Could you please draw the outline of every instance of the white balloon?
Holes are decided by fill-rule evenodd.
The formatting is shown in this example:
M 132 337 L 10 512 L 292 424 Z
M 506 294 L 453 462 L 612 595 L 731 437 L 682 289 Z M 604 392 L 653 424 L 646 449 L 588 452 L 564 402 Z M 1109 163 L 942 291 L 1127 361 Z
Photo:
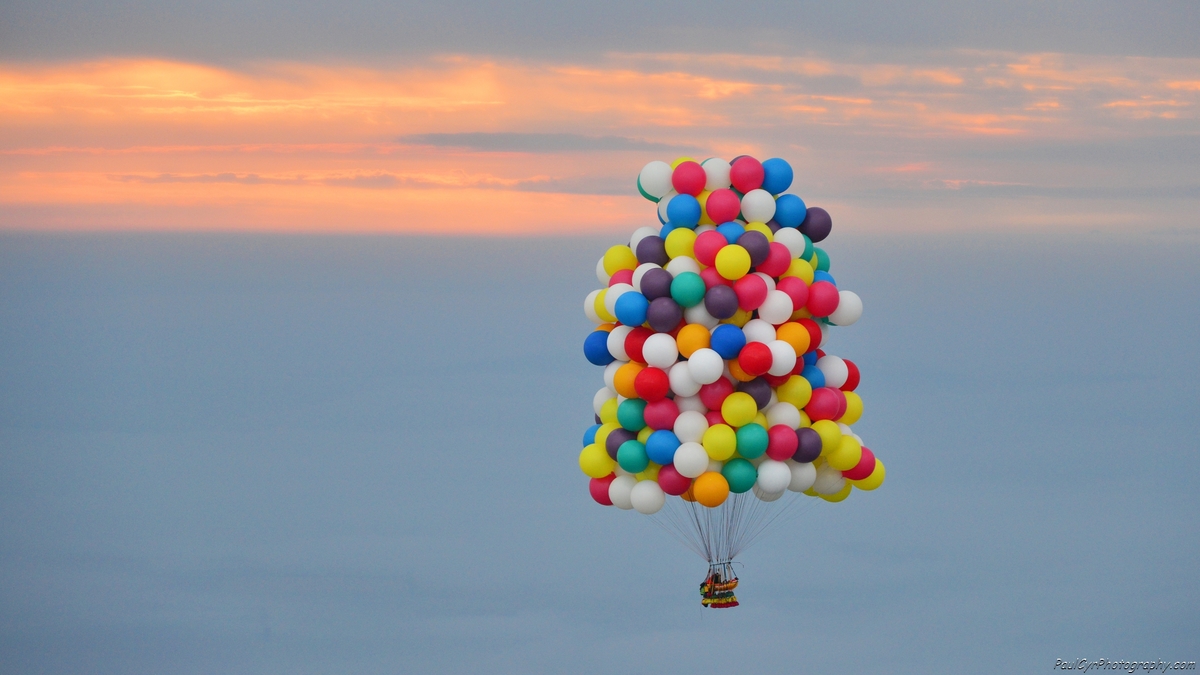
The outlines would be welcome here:
M 697 394 L 692 396 L 676 396 L 675 401 L 676 405 L 681 412 L 695 411 L 703 414 L 707 412 L 707 408 L 700 399 Z
M 768 403 L 766 407 L 768 408 L 774 405 L 779 402 L 776 391 L 775 389 L 771 389 L 771 396 Z
M 662 508 L 665 502 L 665 494 L 657 482 L 652 480 L 645 480 L 637 483 L 631 491 L 630 500 L 632 505 L 638 512 L 648 515 L 654 514 Z
M 687 361 L 680 361 L 671 366 L 668 372 L 669 384 L 671 391 L 675 393 L 677 397 L 685 397 L 697 395 L 701 387 L 700 383 L 696 382 L 691 375 L 689 365 Z
M 584 311 L 587 318 L 597 324 L 604 323 L 603 319 L 600 318 L 595 309 L 595 302 L 596 298 L 602 289 L 597 289 L 588 294 L 584 302 Z
M 628 361 L 616 360 L 605 367 L 604 375 L 604 379 L 606 386 L 614 391 L 616 390 L 614 382 L 617 369 L 628 363 Z
M 686 442 L 700 443 L 705 432 L 709 427 L 708 421 L 702 413 L 695 411 L 680 412 L 673 426 L 673 431 L 681 443 Z
M 781 493 L 786 490 L 791 481 L 792 475 L 791 470 L 785 462 L 768 459 L 758 465 L 758 474 L 756 486 L 766 493 Z
M 593 407 L 595 415 L 599 415 L 603 406 L 607 401 L 616 398 L 616 392 L 606 386 L 598 390 L 594 396 L 593 401 Z
M 631 236 L 629 247 L 636 253 L 637 247 L 641 240 L 648 236 L 658 236 L 660 229 L 644 226 L 636 229 Z
M 773 325 L 779 325 L 788 321 L 794 311 L 793 301 L 786 292 L 778 290 L 771 290 L 762 304 L 758 309 L 759 318 Z
M 812 487 L 817 494 L 827 495 L 831 495 L 840 491 L 844 485 L 845 480 L 841 472 L 826 464 L 816 470 L 816 477 Z
M 823 347 L 827 344 L 830 332 L 830 328 L 827 324 L 823 323 L 818 323 L 819 328 L 821 333 L 821 339 L 818 348 Z
M 690 478 L 695 478 L 707 471 L 710 459 L 703 446 L 696 442 L 684 442 L 676 449 L 673 460 L 673 465 L 680 475 Z
M 774 326 L 770 323 L 761 319 L 752 319 L 745 324 L 742 329 L 744 333 L 747 342 L 753 342 L 770 343 L 776 339 L 776 331 Z
M 773 376 L 782 376 L 789 373 L 795 368 L 797 357 L 794 347 L 790 344 L 781 340 L 775 340 L 767 343 L 772 355 L 772 364 L 767 373 Z
M 817 475 L 816 469 L 812 463 L 800 463 L 790 460 L 786 460 L 791 474 L 791 478 L 787 489 L 794 492 L 802 492 L 812 487 Z
M 705 232 L 717 230 L 715 225 L 703 224 L 705 225 L 698 225 L 695 229 L 697 236 Z
M 661 267 L 654 263 L 641 263 L 633 272 L 631 283 L 635 290 L 642 293 L 640 284 L 645 273 L 652 269 L 661 269 Z
M 765 412 L 769 427 L 781 424 L 793 429 L 798 429 L 801 422 L 801 416 L 800 412 L 793 404 L 785 402 L 779 402 L 767 408 Z
M 669 272 L 675 277 L 685 272 L 691 272 L 697 274 L 701 271 L 698 262 L 692 257 L 685 255 L 681 255 L 670 260 L 664 269 Z
M 840 422 L 836 423 L 843 435 L 853 434 L 852 428 L 850 426 Z
M 655 333 L 648 338 L 643 345 L 643 355 L 645 362 L 649 365 L 666 370 L 676 363 L 678 358 L 678 348 L 675 340 L 669 333 Z
M 655 198 L 660 199 L 672 189 L 672 181 L 673 169 L 669 164 L 663 161 L 655 160 L 645 165 L 639 174 L 638 181 L 643 191 Z
M 628 292 L 636 292 L 632 285 L 625 283 L 618 283 L 609 287 L 605 297 L 604 303 L 607 310 L 610 314 L 615 316 L 615 305 L 620 296 Z
M 765 223 L 774 217 L 776 206 L 774 198 L 768 191 L 761 189 L 755 189 L 746 193 L 741 200 L 741 212 L 748 222 L 756 222 Z
M 688 324 L 699 324 L 711 329 L 719 325 L 720 321 L 709 313 L 706 308 L 704 302 L 700 302 L 692 307 L 684 309 L 684 316 Z
M 722 473 L 721 472 L 723 468 L 724 462 L 719 461 L 710 459 L 708 463 L 707 471 L 718 473 Z
M 766 502 L 772 502 L 778 500 L 783 495 L 785 491 L 771 493 L 765 492 L 756 484 L 752 489 L 753 494 L 761 501 Z
M 766 284 L 768 289 L 768 293 L 776 289 L 776 282 L 771 276 L 761 272 L 755 272 L 754 274 L 764 280 L 765 284 Z
M 845 361 L 839 357 L 832 355 L 827 355 L 818 359 L 815 365 L 817 369 L 821 371 L 825 378 L 825 384 L 827 387 L 838 388 L 845 384 L 849 374 Z
M 631 500 L 631 493 L 637 482 L 636 478 L 630 475 L 619 475 L 609 484 L 609 497 L 615 507 L 625 510 L 629 510 L 633 508 Z
M 759 455 L 758 457 L 747 460 L 757 468 L 761 463 L 769 459 L 765 454 L 763 455 Z
M 607 286 L 611 276 L 607 274 L 604 265 L 604 257 L 602 256 L 597 263 L 596 270 L 596 275 L 601 284 Z
M 614 467 L 613 471 L 616 476 L 634 476 L 630 472 L 626 471 L 618 465 Z
M 701 163 L 701 167 L 705 170 L 706 176 L 706 182 L 705 189 L 711 191 L 730 187 L 731 183 L 730 178 L 731 165 L 721 158 L 710 158 L 705 160 Z
M 828 318 L 834 324 L 840 326 L 848 326 L 853 324 L 858 321 L 862 314 L 863 310 L 862 300 L 857 294 L 851 291 L 839 291 L 839 303 L 836 309 Z
M 802 256 L 806 248 L 804 235 L 795 228 L 783 227 L 773 234 L 773 241 L 780 243 L 787 247 L 793 259 L 798 258 Z
M 678 194 L 672 189 L 662 197 L 658 204 L 657 208 L 659 219 L 664 223 L 668 220 L 667 215 L 667 206 L 672 198 Z
M 610 354 L 616 359 L 622 361 L 629 361 L 630 359 L 625 349 L 625 342 L 628 336 L 633 329 L 631 326 L 615 326 L 609 333 L 607 340 L 607 348 Z
M 688 360 L 690 373 L 693 379 L 702 385 L 710 384 L 717 381 L 724 374 L 725 363 L 719 354 L 710 348 L 700 348 L 693 352 Z

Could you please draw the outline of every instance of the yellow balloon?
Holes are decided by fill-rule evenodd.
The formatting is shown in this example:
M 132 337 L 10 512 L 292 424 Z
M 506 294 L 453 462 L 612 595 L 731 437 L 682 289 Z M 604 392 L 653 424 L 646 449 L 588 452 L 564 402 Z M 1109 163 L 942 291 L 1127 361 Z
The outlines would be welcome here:
M 761 410 L 754 418 L 753 422 L 761 426 L 765 429 L 768 429 L 770 426 L 766 416 Z
M 617 424 L 617 409 L 619 404 L 617 398 L 613 398 L 606 401 L 602 406 L 600 412 L 601 423 L 606 424 Z
M 603 423 L 597 431 L 594 442 L 602 448 L 606 447 L 606 439 L 611 432 L 619 428 L 619 424 L 613 423 Z
M 650 436 L 655 430 L 648 426 L 639 431 L 636 439 L 644 445 Z
M 715 266 L 721 277 L 733 281 L 740 279 L 747 274 L 751 266 L 751 259 L 748 251 L 743 247 L 737 244 L 732 244 L 723 247 L 718 251 L 715 262 Z
M 811 427 L 812 423 L 807 413 L 802 409 L 798 412 L 800 412 L 801 420 L 799 428 L 804 428 Z
M 696 161 L 689 157 L 683 156 L 685 157 L 680 157 L 675 160 L 671 163 L 671 168 L 674 169 L 678 167 L 681 164 L 688 161 Z
M 790 403 L 798 409 L 803 409 L 811 399 L 812 393 L 811 383 L 806 379 L 798 375 L 792 375 L 788 380 L 778 387 L 776 392 L 777 397 L 780 401 Z
M 859 420 L 863 412 L 863 401 L 855 392 L 849 391 L 844 392 L 847 404 L 846 411 L 842 417 L 838 420 L 841 424 L 851 425 Z
M 757 222 L 751 222 L 746 224 L 744 229 L 747 231 L 756 231 L 764 234 L 769 242 L 773 242 L 773 234 L 768 226 L 763 223 Z
M 752 318 L 754 314 L 750 311 L 744 310 L 739 308 L 734 315 L 720 322 L 738 326 L 739 327 L 744 327 Z
M 734 427 L 741 427 L 753 421 L 758 412 L 756 402 L 752 396 L 744 392 L 734 392 L 726 397 L 721 407 L 722 418 L 730 425 Z
M 686 324 L 678 333 L 676 339 L 678 351 L 685 358 L 689 358 L 698 349 L 710 347 L 711 341 L 711 332 L 702 324 Z M 681 230 L 674 230 L 672 234 Z
M 592 478 L 602 478 L 613 472 L 617 463 L 611 458 L 603 447 L 594 443 L 583 448 L 579 458 L 579 465 L 584 474 Z
M 862 490 L 873 490 L 877 488 L 884 482 L 886 471 L 882 462 L 877 459 L 874 470 L 867 478 L 855 481 L 851 481 L 855 486 Z
M 817 497 L 821 496 L 811 487 L 803 491 L 802 493 L 809 496 L 813 497 Z
M 649 480 L 657 481 L 657 479 L 661 466 L 653 462 L 650 462 L 645 470 L 636 474 L 635 477 L 638 481 Z
M 704 432 L 701 443 L 711 459 L 719 461 L 724 461 L 732 457 L 736 449 L 736 434 L 730 426 L 725 424 L 717 424 L 710 427 Z
M 820 420 L 812 423 L 811 428 L 818 433 L 822 441 L 822 456 L 826 457 L 839 446 L 842 436 L 841 430 L 836 423 L 830 420 Z
M 817 495 L 829 502 L 839 502 L 845 500 L 852 490 L 852 486 L 850 481 L 846 481 L 843 486 L 838 492 L 831 495 Z
M 602 319 L 608 322 L 615 322 L 616 318 L 607 309 L 604 302 L 607 290 L 607 288 L 601 290 L 596 296 L 593 304 L 596 314 Z
M 791 276 L 801 278 L 806 284 L 811 285 L 813 281 L 815 268 L 806 260 L 797 258 L 792 261 L 788 269 L 782 276 L 786 277 Z
M 815 251 L 811 257 L 808 261 L 813 269 L 815 270 L 819 263 L 819 259 Z
M 713 508 L 725 502 L 729 494 L 729 486 L 727 481 L 721 473 L 709 471 L 698 476 L 693 483 L 691 490 L 696 501 L 706 507 Z
M 696 239 L 696 235 L 694 230 L 687 228 L 680 227 L 673 230 L 669 233 L 664 243 L 667 255 L 672 259 L 683 256 L 690 257 L 694 257 L 694 243 Z
M 845 471 L 854 468 L 862 457 L 862 446 L 853 436 L 843 435 L 839 443 L 826 457 L 830 466 L 840 471 Z
M 633 270 L 638 266 L 638 261 L 635 255 L 628 245 L 614 245 L 608 249 L 604 255 L 603 264 L 606 273 L 610 276 L 618 271 L 626 269 Z
M 805 308 L 801 308 L 795 310 L 790 317 L 790 320 L 795 321 L 800 319 L 811 318 L 812 314 Z
M 708 214 L 706 202 L 711 192 L 707 190 L 703 190 L 696 198 L 700 205 L 702 210 L 701 217 L 699 221 L 699 225 L 717 225 Z

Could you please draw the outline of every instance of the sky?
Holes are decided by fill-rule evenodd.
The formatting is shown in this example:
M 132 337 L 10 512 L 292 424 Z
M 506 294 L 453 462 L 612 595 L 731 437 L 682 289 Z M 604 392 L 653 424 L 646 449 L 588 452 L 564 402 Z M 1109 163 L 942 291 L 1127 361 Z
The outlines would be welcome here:
M 893 673 L 1051 671 L 1057 659 L 1200 661 L 1197 454 L 1200 157 L 1200 6 L 1192 2 L 624 3 L 345 3 L 7 2 L 0 6 L 0 662 L 5 673 L 731 672 L 854 669 Z M 591 325 L 580 311 L 600 253 L 655 217 L 633 182 L 646 161 L 745 154 L 785 157 L 796 170 L 795 193 L 833 214 L 832 273 L 865 300 L 863 320 L 834 334 L 830 349 L 860 364 L 866 413 L 856 427 L 889 468 L 881 489 L 795 510 L 743 556 L 738 610 L 705 613 L 695 595 L 706 564 L 639 514 L 594 505 L 576 459 L 600 376 L 579 349 Z

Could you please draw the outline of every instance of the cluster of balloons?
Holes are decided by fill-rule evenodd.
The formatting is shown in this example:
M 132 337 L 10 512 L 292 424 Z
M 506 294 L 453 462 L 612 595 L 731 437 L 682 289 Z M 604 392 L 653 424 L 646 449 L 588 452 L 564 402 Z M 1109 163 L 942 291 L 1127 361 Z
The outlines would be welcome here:
M 784 160 L 741 156 L 729 162 L 718 158 L 647 163 L 637 178 L 638 192 L 658 205 L 659 227 L 640 227 L 626 244 L 610 247 L 596 265 L 596 274 L 603 287 L 587 295 L 583 311 L 597 326 L 582 345 L 588 362 L 604 368 L 604 384 L 592 400 L 597 422 L 584 433 L 579 463 L 596 503 L 653 514 L 673 495 L 715 509 L 733 493 L 751 492 L 762 501 L 774 501 L 790 490 L 838 503 L 854 488 L 873 490 L 883 482 L 886 469 L 851 428 L 863 412 L 857 365 L 823 350 L 831 327 L 853 325 L 862 315 L 862 302 L 854 292 L 838 289 L 826 252 L 813 244 L 828 237 L 833 223 L 824 208 L 808 207 L 800 197 L 785 192 L 794 180 L 791 166 Z

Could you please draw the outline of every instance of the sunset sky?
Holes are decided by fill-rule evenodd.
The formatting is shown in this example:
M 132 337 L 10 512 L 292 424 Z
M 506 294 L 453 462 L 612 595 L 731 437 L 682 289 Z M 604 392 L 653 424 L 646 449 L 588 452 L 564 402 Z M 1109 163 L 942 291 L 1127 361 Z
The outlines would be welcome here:
M 1059 3 L 1053 13 L 1032 2 L 1001 13 L 986 3 L 918 3 L 903 13 L 882 2 L 852 2 L 836 13 L 817 5 L 753 3 L 726 20 L 715 6 L 673 3 L 580 9 L 534 4 L 508 7 L 480 2 L 443 10 L 358 3 L 343 8 L 264 2 L 199 10 L 185 3 L 15 3 L 0 8 L 0 228 L 22 230 L 175 230 L 476 233 L 626 232 L 654 216 L 633 187 L 637 172 L 648 160 L 749 154 L 784 157 L 797 168 L 794 190 L 810 203 L 824 205 L 851 231 L 1041 228 L 1193 228 L 1200 195 L 1193 159 L 1200 150 L 1200 51 L 1184 27 L 1200 22 L 1195 3 Z

